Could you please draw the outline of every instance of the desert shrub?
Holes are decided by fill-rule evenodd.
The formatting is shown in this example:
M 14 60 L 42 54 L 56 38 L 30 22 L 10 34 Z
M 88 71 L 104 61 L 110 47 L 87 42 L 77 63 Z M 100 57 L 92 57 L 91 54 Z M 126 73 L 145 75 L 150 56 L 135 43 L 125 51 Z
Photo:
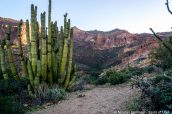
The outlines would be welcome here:
M 171 71 L 166 71 L 165 74 L 159 74 L 154 76 L 154 78 L 150 79 L 147 83 L 151 84 L 150 85 L 147 89 L 143 90 L 142 91 L 142 101 L 143 99 L 142 105 L 143 103 L 142 107 L 143 109 L 152 110 L 158 110 L 156 111 L 163 110 L 172 111 L 172 103 L 171 105 L 172 101 L 172 76 L 170 72 L 172 71 L 170 70 Z
M 56 102 L 62 100 L 64 100 L 67 96 L 67 94 L 65 90 L 61 88 L 60 88 L 57 86 L 49 87 L 45 84 L 41 84 L 43 85 L 40 85 L 36 91 L 36 94 L 35 92 L 37 99 L 38 100 L 39 100 L 41 104 L 47 102 Z
M 116 73 L 118 72 L 111 74 L 109 77 L 109 83 L 113 85 L 123 83 L 124 81 L 124 75 L 121 73 Z
M 126 72 L 120 71 L 116 71 L 110 70 L 108 71 L 98 78 L 96 84 L 102 85 L 101 84 L 109 83 L 113 85 L 122 83 L 128 80 L 131 76 L 131 74 L 129 74 Z
M 125 82 L 129 79 L 134 76 L 139 76 L 145 73 L 146 72 L 142 69 L 144 68 L 139 68 L 129 67 L 126 69 L 124 69 L 120 71 L 110 70 L 108 70 L 102 73 L 97 79 L 96 84 L 101 85 L 107 83 L 109 83 L 113 85 L 118 84 L 124 83 Z
M 142 100 L 140 97 L 141 96 L 136 96 L 133 98 L 128 100 L 125 105 L 125 110 L 130 111 L 139 111 L 143 101 Z

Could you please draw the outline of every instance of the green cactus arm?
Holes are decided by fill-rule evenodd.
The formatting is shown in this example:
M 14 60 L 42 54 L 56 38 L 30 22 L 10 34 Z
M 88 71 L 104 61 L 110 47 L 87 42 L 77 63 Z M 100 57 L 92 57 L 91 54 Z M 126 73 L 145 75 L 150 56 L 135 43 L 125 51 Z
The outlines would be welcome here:
M 4 45 L 5 41 L 3 40 L 1 40 L 0 47 L 0 58 L 1 68 L 3 75 L 4 80 L 9 80 L 9 78 L 6 67 L 5 62 L 5 58 L 4 49 Z
M 65 72 L 66 68 L 67 59 L 68 45 L 67 46 L 68 43 L 66 38 L 64 42 L 63 53 L 60 67 L 60 74 L 59 83 L 62 84 L 64 80 L 66 75 L 66 70 Z
M 48 15 L 48 53 L 47 57 L 48 67 L 48 77 L 47 77 L 49 85 L 50 83 L 51 85 L 53 81 L 52 80 L 52 36 L 51 31 L 52 33 L 51 28 L 51 0 L 49 0 Z
M 73 86 L 76 79 L 77 66 L 76 64 L 75 64 L 73 69 L 71 73 L 71 78 L 67 88 L 71 88 Z
M 39 59 L 37 62 L 37 74 L 34 80 L 34 87 L 37 88 L 38 87 L 40 83 L 41 69 L 41 61 Z
M 66 72 L 67 66 L 66 68 L 68 61 L 67 62 L 68 50 L 68 42 L 69 30 L 68 26 L 69 28 L 67 20 L 67 12 L 64 16 L 64 42 L 62 56 L 60 67 L 60 75 L 59 82 L 61 85 L 64 81 L 66 77 L 67 71 Z
M 57 65 L 58 60 L 57 55 L 57 49 L 58 51 L 57 47 L 58 49 L 57 40 L 57 33 L 58 35 L 57 31 L 58 33 L 57 26 L 57 22 L 53 23 L 55 24 L 52 23 L 52 41 L 53 39 L 52 46 L 52 64 L 53 62 L 52 66 L 53 64 L 52 70 L 53 68 L 53 82 L 55 82 L 56 84 L 58 77 L 57 71 L 58 69 L 58 63 Z
M 34 77 L 35 76 L 36 76 L 37 65 L 38 53 L 37 54 L 38 51 L 37 46 L 38 48 L 37 43 L 37 32 L 36 34 L 37 29 L 35 19 L 36 21 L 35 17 L 36 19 L 35 13 L 35 9 L 33 3 L 31 6 L 31 32 L 32 30 L 31 35 L 31 55 L 32 59 L 31 57 L 31 63 Z
M 28 67 L 29 79 L 32 86 L 33 88 L 34 86 L 34 78 L 31 64 L 30 60 L 28 60 L 28 65 L 27 63 L 28 66 L 26 67 Z
M 59 66 L 60 66 L 62 58 L 63 51 L 64 41 L 63 31 L 63 27 L 61 25 L 60 34 L 60 40 L 59 53 L 58 51 L 59 55 L 58 58 L 59 56 Z
M 22 76 L 28 76 L 28 74 L 26 64 L 24 57 L 23 52 L 21 41 L 21 29 L 23 22 L 21 19 L 20 22 L 18 26 L 18 45 L 19 55 L 21 60 L 22 70 Z
M 42 76 L 44 81 L 46 81 L 47 77 L 47 48 L 46 33 L 46 29 L 45 25 L 46 21 L 45 19 L 46 15 L 45 11 L 42 15 L 41 13 L 41 42 L 42 40 L 41 47 L 41 55 L 42 53 L 41 58 L 41 62 Z
M 30 35 L 30 31 L 29 20 L 26 20 L 26 35 L 27 47 L 28 57 L 30 61 L 31 59 L 31 48 Z
M 68 62 L 67 75 L 65 80 L 64 87 L 67 88 L 67 86 L 68 86 L 71 75 L 72 63 L 73 49 L 73 27 L 70 32 L 70 44 L 69 57 Z
M 13 74 L 15 80 L 18 80 L 19 78 L 18 73 L 17 75 L 17 70 L 14 63 L 13 59 L 11 46 L 10 42 L 11 32 L 11 28 L 12 27 L 8 26 L 8 29 L 6 33 L 7 37 L 6 38 L 6 42 L 7 52 L 8 60 L 12 74 Z

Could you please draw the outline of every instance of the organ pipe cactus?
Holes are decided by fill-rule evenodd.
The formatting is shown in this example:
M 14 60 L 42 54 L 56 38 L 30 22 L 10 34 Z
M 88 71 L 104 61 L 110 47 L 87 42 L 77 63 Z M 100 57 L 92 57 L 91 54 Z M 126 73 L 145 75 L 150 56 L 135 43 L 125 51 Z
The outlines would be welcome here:
M 32 4 L 31 7 L 31 23 L 29 26 L 29 22 L 30 21 L 26 20 L 26 29 L 27 51 L 28 58 L 27 63 L 27 67 L 25 67 L 26 65 L 23 54 L 21 42 L 21 28 L 22 22 L 19 23 L 18 30 L 18 47 L 22 65 L 22 71 L 26 70 L 26 73 L 22 75 L 24 75 L 28 74 L 29 76 L 30 82 L 29 89 L 31 89 L 31 87 L 35 89 L 39 86 L 40 83 L 48 83 L 46 84 L 51 85 L 54 83 L 61 86 L 67 88 L 72 86 L 75 80 L 76 76 L 76 65 L 73 69 L 72 54 L 73 56 L 73 29 L 70 28 L 70 19 L 67 20 L 67 14 L 64 15 L 64 27 L 60 27 L 60 31 L 58 31 L 57 22 L 52 22 L 51 19 L 51 0 L 49 0 L 48 17 L 48 28 L 46 28 L 46 14 L 45 12 L 41 14 L 41 26 L 39 26 L 39 24 L 37 20 L 37 7 Z M 17 71 L 14 64 L 10 44 L 10 38 L 11 32 L 9 28 L 7 32 L 7 37 L 6 41 L 7 49 L 8 60 L 10 64 L 10 68 L 16 80 L 17 79 L 18 79 Z M 1 62 L 1 69 L 3 69 L 4 78 L 8 80 L 8 75 L 6 72 L 5 62 Z M 0 49 L 0 53 L 1 61 L 4 61 L 4 55 L 3 46 L 5 45 L 1 45 Z

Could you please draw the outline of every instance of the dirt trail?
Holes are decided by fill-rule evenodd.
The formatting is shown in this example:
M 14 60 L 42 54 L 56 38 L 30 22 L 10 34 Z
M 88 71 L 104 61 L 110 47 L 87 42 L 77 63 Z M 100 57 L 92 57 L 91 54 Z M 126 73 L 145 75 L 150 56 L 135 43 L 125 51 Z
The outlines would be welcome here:
M 46 109 L 41 110 L 33 113 L 31 114 L 114 114 L 112 113 L 116 110 L 122 110 L 124 109 L 124 105 L 131 97 L 136 95 L 138 93 L 137 90 L 133 89 L 127 84 L 126 83 L 124 84 L 114 86 L 106 87 L 96 87 L 90 90 L 79 92 L 75 92 L 71 93 L 68 97 L 69 99 L 63 101 L 58 104 L 51 106 Z M 80 97 L 79 97 L 80 95 L 84 95 Z

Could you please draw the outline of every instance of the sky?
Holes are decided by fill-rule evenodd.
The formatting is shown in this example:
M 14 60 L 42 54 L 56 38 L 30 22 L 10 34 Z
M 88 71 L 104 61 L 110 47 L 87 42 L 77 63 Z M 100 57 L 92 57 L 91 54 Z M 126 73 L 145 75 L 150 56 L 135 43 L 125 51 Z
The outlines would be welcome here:
M 71 20 L 72 26 L 75 26 L 83 30 L 95 30 L 108 31 L 112 30 L 116 28 L 127 30 L 132 33 L 150 33 L 149 27 L 153 29 L 158 32 L 162 32 L 171 31 L 172 23 L 172 16 L 167 10 L 165 4 L 166 0 L 52 0 L 52 20 L 57 20 L 59 26 L 63 25 L 63 16 L 67 11 L 68 15 Z M 48 9 L 48 0 L 1 0 L 0 7 L 0 17 L 11 18 L 19 20 L 21 19 L 25 20 L 30 18 L 30 6 L 32 3 L 38 7 L 38 13 L 39 14 Z M 39 15 L 38 15 L 38 21 L 40 17 Z M 171 2 L 170 6 L 172 7 Z

